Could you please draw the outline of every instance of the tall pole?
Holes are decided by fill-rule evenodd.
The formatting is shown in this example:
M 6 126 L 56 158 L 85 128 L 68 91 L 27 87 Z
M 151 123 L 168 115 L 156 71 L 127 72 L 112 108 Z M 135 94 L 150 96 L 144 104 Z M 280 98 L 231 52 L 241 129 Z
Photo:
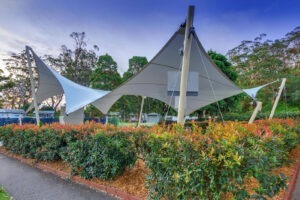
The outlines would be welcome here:
M 286 82 L 286 78 L 283 78 L 280 86 L 279 91 L 274 103 L 270 114 L 269 119 L 272 119 L 274 115 L 275 111 L 281 96 L 283 90 Z
M 35 110 L 36 122 L 38 126 L 40 123 L 39 112 L 37 100 L 35 90 L 35 83 L 33 75 L 32 67 L 30 57 L 29 51 L 31 48 L 27 46 L 26 47 L 26 52 L 28 65 L 29 69 L 30 81 L 31 85 L 31 89 L 33 100 L 33 102 Z
M 180 92 L 179 101 L 178 112 L 177 123 L 183 125 L 184 123 L 185 112 L 186 106 L 186 98 L 187 84 L 189 69 L 190 54 L 191 48 L 191 44 L 192 38 L 190 34 L 191 27 L 193 27 L 194 10 L 195 6 L 189 6 L 188 10 L 188 14 L 186 20 L 186 25 L 184 42 L 183 61 L 182 69 L 181 73 Z
M 142 99 L 140 111 L 138 121 L 137 127 L 139 127 L 141 122 L 142 115 L 143 111 L 144 101 L 146 97 L 147 96 L 142 96 Z

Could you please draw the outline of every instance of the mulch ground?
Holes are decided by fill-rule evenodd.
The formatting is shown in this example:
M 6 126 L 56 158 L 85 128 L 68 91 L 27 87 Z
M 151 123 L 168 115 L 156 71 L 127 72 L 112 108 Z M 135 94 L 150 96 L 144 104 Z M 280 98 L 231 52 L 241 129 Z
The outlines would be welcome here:
M 126 169 L 125 173 L 123 175 L 119 176 L 113 180 L 109 181 L 103 181 L 97 178 L 92 179 L 91 181 L 97 184 L 102 185 L 113 187 L 132 195 L 140 198 L 141 199 L 147 199 L 148 191 L 146 187 L 145 188 L 146 177 L 149 172 L 142 160 L 138 160 L 135 165 L 131 168 Z M 289 159 L 291 162 L 281 167 L 274 170 L 274 173 L 279 174 L 280 172 L 285 174 L 290 179 L 295 173 L 296 166 L 300 161 L 300 144 L 293 150 L 292 150 L 289 156 Z M 61 161 L 57 161 L 51 162 L 47 161 L 43 161 L 38 163 L 40 163 L 49 167 L 50 168 L 71 174 L 71 169 L 65 162 Z M 0 147 L 0 153 L 2 153 L 20 160 L 24 159 L 23 157 L 9 152 L 3 147 Z M 269 199 L 275 200 L 279 200 L 284 199 L 285 194 L 287 190 L 283 190 L 274 197 Z M 248 187 L 252 188 L 253 187 L 257 187 L 257 181 L 250 179 L 246 183 Z M 35 159 L 26 159 L 27 163 L 28 163 L 34 166 L 37 162 Z M 289 181 L 287 184 L 289 185 Z

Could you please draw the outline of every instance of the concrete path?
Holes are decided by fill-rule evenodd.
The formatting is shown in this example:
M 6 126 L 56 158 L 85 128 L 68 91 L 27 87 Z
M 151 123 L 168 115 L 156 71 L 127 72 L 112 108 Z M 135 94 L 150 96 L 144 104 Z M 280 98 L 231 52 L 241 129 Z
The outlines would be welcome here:
M 291 200 L 300 200 L 300 173 L 298 173 L 298 174 L 294 190 L 292 194 Z
M 116 199 L 103 193 L 92 190 L 84 186 L 69 182 L 60 178 L 24 164 L 18 161 L 0 154 L 0 185 L 2 185 L 8 193 L 12 196 L 14 200 L 95 200 L 111 200 Z

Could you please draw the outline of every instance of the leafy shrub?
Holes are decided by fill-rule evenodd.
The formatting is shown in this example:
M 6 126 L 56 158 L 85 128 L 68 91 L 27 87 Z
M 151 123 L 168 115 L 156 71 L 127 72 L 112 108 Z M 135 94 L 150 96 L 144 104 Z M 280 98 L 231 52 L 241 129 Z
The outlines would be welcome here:
M 73 143 L 69 143 L 69 150 L 67 156 L 64 157 L 65 160 L 72 168 L 73 173 L 79 173 L 79 175 L 85 178 L 89 179 L 94 177 L 98 177 L 103 180 L 112 179 L 118 175 L 122 174 L 127 166 L 130 166 L 134 164 L 136 160 L 136 155 L 134 147 L 133 142 L 126 138 L 124 133 L 117 133 L 110 135 L 104 133 L 100 133 L 93 136 L 87 135 L 83 140 L 79 140 Z
M 285 157 L 290 150 L 285 143 L 287 140 L 279 134 L 273 134 L 270 129 L 259 125 L 243 125 L 236 123 L 227 122 L 225 125 L 221 124 L 211 124 L 206 130 L 205 134 L 197 133 L 184 134 L 180 131 L 176 132 L 169 132 L 150 134 L 146 144 L 146 152 L 145 157 L 147 166 L 150 170 L 150 174 L 147 179 L 147 184 L 150 190 L 150 197 L 154 199 L 192 199 L 196 197 L 200 199 L 224 199 L 224 196 L 229 193 L 236 199 L 246 199 L 253 198 L 262 199 L 273 196 L 281 189 L 285 187 L 286 176 L 282 175 L 278 175 L 272 174 L 272 169 L 286 161 Z M 245 189 L 245 181 L 251 178 L 256 179 L 259 184 L 257 188 L 253 188 L 254 195 Z M 292 134 L 289 141 L 293 138 L 295 139 L 296 135 Z
M 120 119 L 117 117 L 111 117 L 113 118 L 109 118 L 108 123 L 115 125 L 113 126 L 118 126 L 120 123 Z
M 27 127 L 23 129 L 14 127 L 10 125 L 5 127 L 1 128 L 1 132 L 0 139 L 3 140 L 3 145 L 12 152 L 18 154 L 20 154 L 25 157 L 30 157 L 30 158 L 34 157 L 36 148 L 36 144 L 35 142 L 36 138 L 35 129 L 32 129 Z
M 61 148 L 63 148 L 66 144 L 63 140 L 62 134 L 61 134 L 56 130 L 45 128 L 47 129 L 42 129 L 39 133 L 37 139 L 37 147 L 35 157 L 38 160 L 59 160 L 60 158 L 60 154 Z

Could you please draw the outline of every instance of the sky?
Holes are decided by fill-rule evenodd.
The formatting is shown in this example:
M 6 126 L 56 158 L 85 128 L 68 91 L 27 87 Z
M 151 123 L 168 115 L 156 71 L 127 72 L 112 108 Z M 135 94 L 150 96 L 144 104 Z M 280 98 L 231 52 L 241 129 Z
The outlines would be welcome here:
M 185 20 L 188 6 L 195 5 L 194 27 L 199 38 L 206 50 L 212 50 L 225 54 L 231 49 L 239 45 L 242 40 L 252 40 L 261 33 L 266 33 L 271 40 L 282 38 L 287 33 L 300 25 L 300 0 L 294 0 L 83 0 L 0 0 L 0 60 L 14 53 L 18 53 L 25 49 L 25 45 L 31 46 L 39 56 L 48 55 L 58 56 L 63 44 L 70 48 L 74 48 L 74 43 L 70 37 L 71 32 L 86 32 L 88 48 L 97 45 L 101 49 L 96 54 L 101 55 L 106 53 L 110 54 L 117 63 L 121 74 L 128 69 L 128 60 L 133 56 L 146 56 L 148 60 L 152 59 Z M 4 66 L 4 61 L 0 61 L 0 68 Z

